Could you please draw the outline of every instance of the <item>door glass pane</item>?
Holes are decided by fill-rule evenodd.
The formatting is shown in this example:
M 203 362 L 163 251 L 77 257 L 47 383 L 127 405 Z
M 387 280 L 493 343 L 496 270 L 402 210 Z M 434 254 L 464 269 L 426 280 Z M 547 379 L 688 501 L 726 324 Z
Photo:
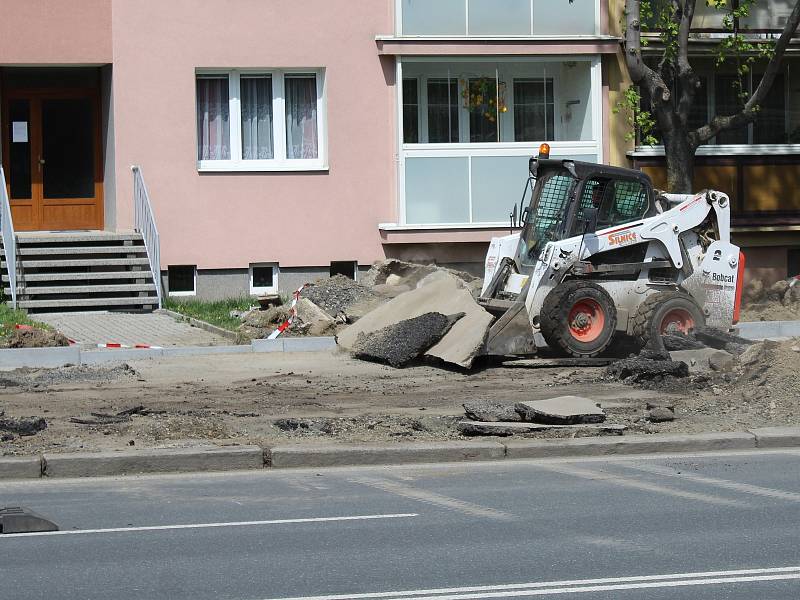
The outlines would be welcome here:
M 318 131 L 317 108 L 318 97 L 317 92 L 316 75 L 294 75 L 285 77 L 285 95 L 287 154 L 287 159 L 318 159 Z
M 9 145 L 9 171 L 10 199 L 28 199 L 32 198 L 31 187 L 30 104 L 30 100 L 11 100 L 9 104 L 9 123 L 8 127 Z
M 466 0 L 402 0 L 402 35 L 466 35 Z
M 418 79 L 403 79 L 403 141 L 406 143 L 419 143 L 419 112 L 418 89 Z
M 531 0 L 469 0 L 468 6 L 469 24 L 469 35 L 531 35 Z M 565 6 L 564 10 L 572 9 Z
M 458 102 L 458 81 L 454 79 L 429 79 L 427 83 L 428 118 L 428 142 L 433 143 L 457 143 L 459 139 Z
M 483 77 L 478 79 L 469 79 L 468 105 L 469 109 L 470 141 L 474 143 L 487 142 L 498 142 L 498 105 L 497 83 L 494 78 Z
M 43 181 L 43 195 L 44 199 L 61 198 L 94 198 L 95 171 L 94 166 L 95 161 L 94 134 L 92 102 L 86 98 L 77 99 L 55 99 L 42 101 L 42 158 L 45 162 L 42 167 Z

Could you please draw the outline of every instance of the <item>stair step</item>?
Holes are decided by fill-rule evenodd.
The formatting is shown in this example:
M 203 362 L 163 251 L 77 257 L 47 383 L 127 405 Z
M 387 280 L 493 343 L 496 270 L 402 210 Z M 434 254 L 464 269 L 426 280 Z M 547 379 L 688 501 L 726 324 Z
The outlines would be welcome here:
M 25 283 L 42 282 L 69 281 L 80 281 L 128 279 L 141 279 L 150 280 L 152 276 L 149 269 L 140 271 L 114 271 L 47 273 L 40 273 L 24 274 Z M 2 277 L 2 281 L 7 283 L 9 279 L 5 273 Z M 22 277 L 18 276 L 21 282 Z
M 45 255 L 69 255 L 108 254 L 140 254 L 146 252 L 146 247 L 141 246 L 86 246 L 64 247 L 60 246 L 44 247 L 36 247 L 20 246 L 17 253 L 22 256 Z
M 58 299 L 44 300 L 25 300 L 18 302 L 19 308 L 28 309 L 56 309 L 86 307 L 133 306 L 158 305 L 158 298 L 154 296 L 146 297 L 103 298 Z
M 107 285 L 62 286 L 30 286 L 17 289 L 17 293 L 30 297 L 31 296 L 61 294 L 80 294 L 101 293 L 124 292 L 155 292 L 155 285 L 151 283 L 149 284 L 129 284 Z M 10 288 L 5 288 L 6 294 L 10 294 Z
M 25 270 L 36 268 L 79 267 L 131 266 L 139 265 L 144 266 L 149 266 L 149 259 L 145 257 L 140 258 L 111 258 L 69 259 L 39 260 L 27 260 L 23 262 Z M 6 268 L 5 260 L 0 263 L 0 268 Z
M 33 234 L 17 233 L 17 239 L 18 245 L 39 244 L 63 244 L 93 242 L 113 242 L 138 241 L 143 239 L 141 233 L 114 233 L 92 232 L 82 232 L 80 233 L 48 234 Z

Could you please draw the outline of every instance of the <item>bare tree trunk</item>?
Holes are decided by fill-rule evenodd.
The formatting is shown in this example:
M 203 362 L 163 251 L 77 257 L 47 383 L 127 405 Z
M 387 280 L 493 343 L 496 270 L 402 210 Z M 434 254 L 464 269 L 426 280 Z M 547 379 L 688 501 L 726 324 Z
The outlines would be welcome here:
M 664 137 L 665 154 L 667 170 L 667 191 L 674 193 L 693 193 L 694 157 L 696 148 L 689 142 L 685 131 L 674 131 Z

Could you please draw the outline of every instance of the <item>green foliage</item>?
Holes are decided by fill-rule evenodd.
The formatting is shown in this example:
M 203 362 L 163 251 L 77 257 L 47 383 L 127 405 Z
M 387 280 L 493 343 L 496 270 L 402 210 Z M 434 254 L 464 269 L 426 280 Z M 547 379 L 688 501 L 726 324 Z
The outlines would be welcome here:
M 164 302 L 164 308 L 235 332 L 242 321 L 229 315 L 232 310 L 243 311 L 257 304 L 254 298 L 246 297 L 240 297 L 217 301 L 203 301 L 191 299 L 183 300 L 168 297 Z
M 613 110 L 614 114 L 624 113 L 630 129 L 625 135 L 625 141 L 633 141 L 638 136 L 641 143 L 645 145 L 657 145 L 659 141 L 654 135 L 656 123 L 651 113 L 640 109 L 641 103 L 641 96 L 637 86 L 631 86 L 623 93 L 623 100 L 617 103 Z

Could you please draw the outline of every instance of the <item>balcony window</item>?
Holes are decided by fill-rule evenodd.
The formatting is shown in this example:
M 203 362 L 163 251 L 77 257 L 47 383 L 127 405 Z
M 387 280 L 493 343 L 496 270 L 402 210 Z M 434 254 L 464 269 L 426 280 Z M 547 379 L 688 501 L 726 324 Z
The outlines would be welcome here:
M 444 62 L 423 58 L 404 58 L 399 66 L 403 84 L 399 105 L 402 111 L 403 134 L 400 141 L 401 167 L 401 225 L 506 225 L 515 202 L 519 202 L 527 178 L 529 157 L 535 155 L 541 142 L 551 143 L 551 156 L 596 162 L 601 159 L 600 130 L 601 93 L 599 59 L 520 58 L 498 62 L 490 59 L 464 58 Z
M 599 18 L 599 0 L 576 0 L 554 10 L 553 0 L 396 0 L 399 8 L 398 23 L 398 33 L 405 36 L 517 36 L 592 35 L 596 33 L 596 25 Z

